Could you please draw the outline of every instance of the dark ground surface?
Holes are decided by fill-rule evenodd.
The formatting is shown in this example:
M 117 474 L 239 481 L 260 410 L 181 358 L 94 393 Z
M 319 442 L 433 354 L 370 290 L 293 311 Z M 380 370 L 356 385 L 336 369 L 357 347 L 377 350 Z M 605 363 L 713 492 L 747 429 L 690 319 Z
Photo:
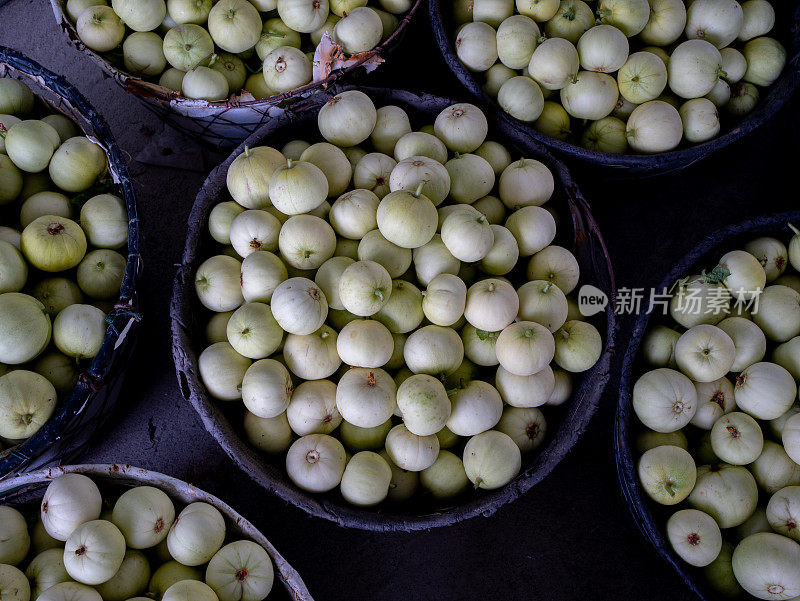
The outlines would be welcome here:
M 231 463 L 178 392 L 170 350 L 168 309 L 174 268 L 183 250 L 186 219 L 205 172 L 142 166 L 136 159 L 153 138 L 163 135 L 162 124 L 60 37 L 47 0 L 13 0 L 0 10 L 0 43 L 21 51 L 73 82 L 106 117 L 121 147 L 131 155 L 144 236 L 144 275 L 139 292 L 145 317 L 136 361 L 117 415 L 103 440 L 90 451 L 84 462 L 130 463 L 185 479 L 223 498 L 263 531 L 301 575 L 318 601 L 414 599 L 447 601 L 531 599 L 565 600 L 592 599 L 675 601 L 692 598 L 677 577 L 640 541 L 619 501 L 611 454 L 611 426 L 618 384 L 613 378 L 591 427 L 565 461 L 535 489 L 489 518 L 477 518 L 457 526 L 412 534 L 377 534 L 343 529 L 325 521 L 315 519 L 261 491 Z M 795 185 L 798 174 L 798 104 L 796 100 L 772 122 L 733 147 L 676 175 L 610 183 L 573 165 L 573 171 L 605 234 L 620 286 L 652 287 L 689 248 L 716 228 L 760 214 L 800 208 Z M 462 94 L 458 82 L 447 70 L 425 24 L 426 16 L 422 10 L 417 24 L 390 61 L 368 80 L 370 84 L 421 90 L 456 97 Z M 624 322 L 619 347 L 622 352 L 630 322 Z M 188 141 L 177 151 L 197 153 Z

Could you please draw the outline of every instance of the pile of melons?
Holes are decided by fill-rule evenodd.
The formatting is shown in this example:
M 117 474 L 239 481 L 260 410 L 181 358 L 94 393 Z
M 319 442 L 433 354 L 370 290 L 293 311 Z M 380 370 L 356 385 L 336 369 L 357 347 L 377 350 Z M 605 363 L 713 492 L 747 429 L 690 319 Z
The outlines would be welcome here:
M 419 487 L 435 499 L 452 499 L 471 486 L 492 490 L 508 483 L 520 470 L 523 456 L 542 444 L 547 424 L 539 406 L 563 404 L 571 394 L 571 374 L 589 370 L 602 354 L 603 342 L 596 327 L 582 319 L 569 295 L 579 282 L 579 263 L 568 249 L 553 244 L 557 221 L 546 205 L 556 186 L 550 170 L 536 159 L 512 158 L 509 148 L 487 139 L 488 123 L 480 108 L 464 103 L 445 108 L 432 123 L 414 131 L 405 109 L 392 105 L 377 108 L 366 94 L 353 89 L 334 96 L 318 111 L 318 130 L 324 140 L 291 140 L 280 150 L 266 146 L 245 149 L 227 168 L 227 186 L 232 200 L 222 200 L 211 211 L 207 227 L 219 250 L 196 267 L 195 286 L 200 303 L 215 313 L 207 322 L 207 347 L 199 357 L 199 374 L 211 397 L 243 407 L 236 414 L 251 445 L 269 454 L 284 454 L 287 476 L 301 489 L 319 494 L 338 487 L 347 502 L 361 506 L 410 499 Z
M 0 590 L 3 601 L 164 601 L 262 601 L 268 597 L 274 582 L 273 560 L 262 546 L 249 540 L 230 540 L 223 514 L 210 503 L 194 502 L 177 511 L 174 502 L 165 492 L 152 486 L 135 486 L 118 495 L 104 497 L 93 480 L 83 474 L 67 473 L 52 481 L 46 490 L 39 511 L 28 524 L 25 507 L 0 506 Z
M 411 0 L 380 0 L 381 9 L 367 6 L 368 0 L 189 0 L 111 0 L 111 7 L 106 0 L 67 0 L 65 13 L 74 24 L 78 37 L 89 48 L 102 54 L 128 72 L 180 93 L 186 98 L 217 101 L 246 92 L 256 99 L 266 98 L 311 83 L 314 51 L 326 32 L 349 56 L 373 50 L 397 28 L 399 15 L 411 9 Z
M 58 397 L 72 390 L 83 367 L 97 354 L 105 338 L 107 314 L 118 297 L 127 262 L 120 250 L 127 243 L 128 219 L 124 201 L 112 194 L 99 192 L 106 189 L 107 158 L 104 149 L 85 136 L 71 119 L 37 104 L 33 92 L 22 81 L 0 77 L 0 439 L 7 446 L 16 445 L 36 433 L 54 412 Z
M 673 150 L 684 140 L 691 144 L 706 142 L 721 134 L 720 110 L 737 119 L 755 109 L 762 89 L 773 84 L 784 69 L 787 53 L 781 42 L 769 36 L 777 17 L 769 0 L 661 0 L 515 0 L 455 0 L 454 7 L 457 29 L 455 41 L 457 56 L 472 72 L 484 74 L 482 87 L 508 113 L 550 137 L 575 143 L 588 149 L 608 153 L 658 153 Z
M 660 505 L 681 507 L 667 519 L 666 534 L 676 553 L 690 565 L 703 568 L 710 585 L 726 597 L 737 597 L 743 590 L 760 599 L 796 599 L 800 594 L 800 404 L 797 393 L 800 380 L 800 232 L 793 228 L 795 236 L 759 237 L 723 255 L 713 270 L 679 280 L 669 306 L 670 323 L 654 326 L 643 339 L 643 356 L 650 370 L 640 376 L 633 387 L 633 410 L 647 429 L 637 439 L 639 480 L 648 496 Z

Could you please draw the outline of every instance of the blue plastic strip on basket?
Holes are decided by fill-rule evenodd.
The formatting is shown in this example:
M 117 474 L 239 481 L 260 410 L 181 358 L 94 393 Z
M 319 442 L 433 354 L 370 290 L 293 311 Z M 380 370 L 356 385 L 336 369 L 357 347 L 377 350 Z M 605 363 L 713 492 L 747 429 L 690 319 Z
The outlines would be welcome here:
M 42 455 L 56 442 L 62 440 L 70 424 L 83 409 L 110 373 L 120 333 L 132 318 L 137 322 L 142 318 L 137 312 L 136 284 L 141 266 L 139 221 L 133 186 L 124 157 L 105 120 L 79 91 L 64 79 L 16 51 L 0 45 L 0 62 L 32 78 L 40 85 L 67 101 L 91 126 L 93 135 L 107 151 L 109 164 L 118 178 L 128 217 L 128 256 L 119 299 L 112 311 L 108 314 L 106 336 L 100 350 L 71 393 L 59 403 L 56 412 L 36 434 L 0 458 L 0 479 L 14 472 L 25 471 L 27 463 Z M 65 455 L 56 459 L 67 459 Z

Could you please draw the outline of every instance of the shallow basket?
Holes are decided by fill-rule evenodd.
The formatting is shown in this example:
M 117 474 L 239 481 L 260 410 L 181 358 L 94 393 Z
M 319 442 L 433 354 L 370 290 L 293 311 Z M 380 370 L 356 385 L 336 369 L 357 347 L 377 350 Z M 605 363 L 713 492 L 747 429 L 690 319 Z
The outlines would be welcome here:
M 529 490 L 551 472 L 573 446 L 595 412 L 604 387 L 608 380 L 616 326 L 614 311 L 609 305 L 600 325 L 606 348 L 597 364 L 589 371 L 575 378 L 573 397 L 560 407 L 553 407 L 549 414 L 557 417 L 550 426 L 546 442 L 530 457 L 524 460 L 522 472 L 509 485 L 494 491 L 473 491 L 445 506 L 411 501 L 403 506 L 384 505 L 374 509 L 360 509 L 345 503 L 336 490 L 324 495 L 312 495 L 294 486 L 283 471 L 283 456 L 270 460 L 253 449 L 241 436 L 240 415 L 235 426 L 229 418 L 235 403 L 225 405 L 210 398 L 199 378 L 197 357 L 203 343 L 204 321 L 208 312 L 201 307 L 194 290 L 194 272 L 212 246 L 207 231 L 207 218 L 214 205 L 227 198 L 226 174 L 231 161 L 244 150 L 243 144 L 221 165 L 211 172 L 200 192 L 192 210 L 186 247 L 175 281 L 171 311 L 174 358 L 181 392 L 197 411 L 206 427 L 232 459 L 260 485 L 311 514 L 350 527 L 376 531 L 410 531 L 452 524 L 477 515 L 491 515 L 501 506 Z M 561 243 L 574 246 L 585 281 L 601 288 L 612 299 L 615 295 L 614 277 L 602 238 L 584 200 L 565 167 L 545 151 L 526 152 L 526 156 L 538 158 L 550 167 L 558 183 L 553 201 L 561 208 L 562 230 L 569 230 L 567 215 L 571 216 L 574 237 Z M 317 97 L 296 112 L 289 111 L 254 134 L 245 143 L 251 147 L 261 144 L 278 146 L 292 138 L 315 132 L 317 111 L 327 99 Z M 436 115 L 454 101 L 429 95 L 396 90 L 361 88 L 378 106 L 393 104 L 406 109 L 414 121 L 433 122 Z M 489 136 L 503 140 L 502 131 L 495 129 Z
M 133 187 L 123 155 L 103 118 L 76 89 L 65 80 L 13 50 L 0 46 L 0 77 L 11 77 L 23 81 L 34 91 L 40 102 L 74 120 L 85 134 L 105 149 L 110 174 L 116 186 L 115 192 L 124 199 L 129 220 L 128 233 L 127 262 L 119 297 L 107 318 L 107 331 L 102 347 L 87 369 L 80 376 L 76 386 L 69 394 L 60 399 L 52 416 L 39 431 L 19 445 L 0 452 L 0 479 L 14 473 L 70 461 L 81 454 L 94 434 L 103 424 L 110 414 L 118 397 L 133 347 L 139 319 L 136 287 L 138 274 L 141 268 L 139 226 Z
M 645 368 L 639 354 L 643 338 L 651 326 L 658 322 L 657 316 L 641 313 L 635 322 L 623 360 L 618 403 L 615 417 L 613 446 L 617 473 L 622 499 L 642 536 L 655 550 L 657 554 L 677 572 L 688 588 L 704 601 L 716 601 L 723 598 L 707 585 L 699 570 L 691 567 L 675 554 L 664 534 L 666 520 L 670 512 L 650 500 L 640 486 L 636 468 L 638 459 L 635 453 L 632 429 L 640 424 L 632 410 L 632 389 L 635 381 Z M 658 286 L 657 291 L 669 290 L 677 280 L 693 273 L 699 273 L 698 269 L 712 267 L 725 252 L 737 248 L 757 235 L 786 235 L 790 233 L 787 222 L 800 223 L 800 210 L 787 213 L 763 216 L 723 228 L 709 235 L 680 261 Z
M 570 142 L 563 141 L 544 135 L 528 124 L 508 115 L 499 105 L 496 100 L 483 91 L 480 78 L 467 69 L 457 56 L 454 47 L 455 29 L 450 8 L 451 0 L 429 0 L 429 15 L 436 40 L 449 67 L 473 97 L 509 127 L 518 131 L 522 137 L 534 143 L 542 144 L 562 155 L 604 170 L 604 174 L 619 177 L 642 175 L 654 175 L 680 170 L 735 142 L 772 118 L 791 97 L 800 83 L 800 5 L 786 2 L 774 2 L 777 15 L 775 37 L 785 45 L 787 50 L 787 62 L 783 74 L 772 86 L 765 90 L 760 88 L 761 97 L 756 109 L 743 118 L 729 122 L 723 118 L 721 135 L 707 142 L 694 145 L 683 145 L 676 150 L 652 155 L 634 154 L 613 154 L 589 150 Z
M 398 27 L 389 37 L 374 49 L 362 55 L 357 61 L 341 69 L 334 70 L 327 78 L 269 98 L 248 101 L 240 100 L 210 101 L 188 99 L 173 91 L 125 72 L 112 64 L 101 55 L 86 47 L 78 36 L 74 26 L 65 13 L 67 0 L 50 0 L 58 25 L 73 46 L 86 55 L 126 91 L 141 101 L 145 107 L 165 122 L 182 133 L 213 149 L 231 149 L 239 144 L 259 127 L 282 113 L 285 108 L 325 88 L 361 67 L 370 70 L 383 60 L 400 41 L 405 34 L 411 20 L 424 0 L 416 0 L 407 13 L 398 19 Z
M 279 553 L 264 535 L 249 522 L 221 500 L 185 482 L 163 474 L 127 465 L 99 465 L 73 465 L 40 470 L 0 482 L 0 505 L 25 505 L 38 504 L 50 482 L 67 473 L 75 473 L 85 475 L 93 479 L 103 491 L 119 492 L 133 487 L 146 485 L 155 487 L 163 491 L 174 501 L 184 505 L 196 502 L 204 502 L 217 508 L 225 518 L 227 534 L 253 541 L 263 547 L 272 558 L 275 569 L 276 582 L 280 582 L 284 590 L 274 587 L 268 599 L 290 599 L 294 601 L 314 601 L 300 576 Z

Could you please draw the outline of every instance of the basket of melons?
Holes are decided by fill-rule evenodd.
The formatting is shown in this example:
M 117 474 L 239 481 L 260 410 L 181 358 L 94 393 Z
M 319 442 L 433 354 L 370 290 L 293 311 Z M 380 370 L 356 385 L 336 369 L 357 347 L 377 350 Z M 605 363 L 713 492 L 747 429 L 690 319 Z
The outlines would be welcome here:
M 800 378 L 800 234 L 794 225 L 800 221 L 800 212 L 761 217 L 726 228 L 707 237 L 674 268 L 658 288 L 660 306 L 638 318 L 624 360 L 614 442 L 619 480 L 625 502 L 643 536 L 701 598 L 711 600 L 749 595 L 759 599 L 793 599 L 800 595 L 800 404 L 797 397 Z
M 543 151 L 529 155 L 508 143 L 501 130 L 491 128 L 478 106 L 399 90 L 352 88 L 321 96 L 259 131 L 211 173 L 194 205 L 185 252 L 175 284 L 172 308 L 174 354 L 181 391 L 228 454 L 259 484 L 312 514 L 352 527 L 383 531 L 429 528 L 492 512 L 540 482 L 576 442 L 594 412 L 608 375 L 616 322 L 609 302 L 583 314 L 577 298 L 590 283 L 596 295 L 614 296 L 613 275 L 595 222 L 564 166 Z
M 0 468 L 0 478 L 17 471 L 64 461 L 76 455 L 109 414 L 119 392 L 139 321 L 135 284 L 139 269 L 139 227 L 132 185 L 121 153 L 101 116 L 66 81 L 13 51 L 0 47 L 0 282 Z
M 124 88 L 172 126 L 214 148 L 232 148 L 286 106 L 362 67 L 368 72 L 378 67 L 403 35 L 422 0 L 222 0 L 216 3 L 209 0 L 50 0 L 57 20 L 66 37 Z
M 28 473 L 0 483 L 0 591 L 12 601 L 141 601 L 155 599 L 166 601 L 255 601 L 289 599 L 296 601 L 313 601 L 300 576 L 257 528 L 221 500 L 181 480 L 132 466 L 116 465 L 71 465 Z
M 429 7 L 435 35 L 450 68 L 471 93 L 526 137 L 589 164 L 606 168 L 609 174 L 659 173 L 683 168 L 732 143 L 771 118 L 792 95 L 800 81 L 798 58 L 800 51 L 800 9 L 792 3 L 751 0 L 740 3 L 736 0 L 516 0 L 431 0 Z

